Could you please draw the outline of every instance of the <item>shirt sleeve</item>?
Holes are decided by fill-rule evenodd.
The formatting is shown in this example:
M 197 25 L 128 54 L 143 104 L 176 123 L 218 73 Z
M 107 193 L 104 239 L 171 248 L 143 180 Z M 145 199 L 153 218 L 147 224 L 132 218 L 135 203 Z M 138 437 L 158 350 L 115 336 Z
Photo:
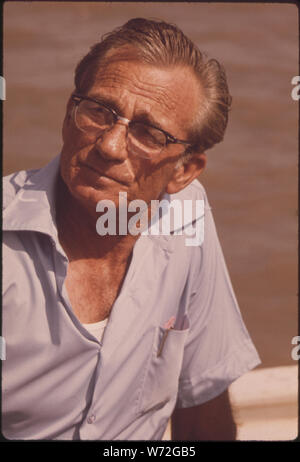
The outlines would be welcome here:
M 191 285 L 187 308 L 189 323 L 189 331 L 185 347 L 177 398 L 176 408 L 192 407 L 210 400 L 225 391 L 231 383 L 244 373 L 252 369 L 261 362 L 243 321 L 229 276 L 217 234 L 211 210 L 204 192 L 205 204 L 204 229 L 204 240 L 201 246 L 194 248 L 190 275 Z

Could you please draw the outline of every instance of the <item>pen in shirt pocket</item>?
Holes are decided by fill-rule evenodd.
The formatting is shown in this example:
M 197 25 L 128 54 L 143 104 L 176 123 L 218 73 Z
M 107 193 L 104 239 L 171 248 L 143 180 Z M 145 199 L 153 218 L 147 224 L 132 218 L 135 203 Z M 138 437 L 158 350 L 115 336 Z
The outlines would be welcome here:
M 175 320 L 176 319 L 175 316 L 172 316 L 164 325 L 163 327 L 166 329 L 163 335 L 159 348 L 157 354 L 157 356 L 158 358 L 161 354 L 166 340 L 169 332 L 170 332 L 170 330 L 174 328 Z

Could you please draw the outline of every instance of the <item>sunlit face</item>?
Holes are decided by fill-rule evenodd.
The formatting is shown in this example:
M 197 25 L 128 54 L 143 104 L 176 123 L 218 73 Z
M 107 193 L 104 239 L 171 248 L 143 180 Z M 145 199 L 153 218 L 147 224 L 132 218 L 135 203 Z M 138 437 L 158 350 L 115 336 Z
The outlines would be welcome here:
M 93 211 L 100 200 L 109 199 L 118 204 L 119 192 L 126 191 L 128 200 L 141 199 L 148 203 L 153 199 L 160 198 L 174 174 L 175 165 L 184 149 L 183 145 L 169 144 L 156 158 L 146 159 L 128 152 L 126 140 L 126 126 L 120 122 L 96 141 L 90 139 L 88 135 L 77 128 L 72 117 L 72 104 L 69 105 L 63 128 L 63 145 L 61 161 L 61 175 L 73 197 Z M 157 125 L 175 137 L 184 140 L 188 139 L 188 130 L 197 111 L 199 100 L 199 87 L 195 77 L 189 68 L 183 67 L 159 68 L 132 60 L 128 61 L 121 60 L 108 63 L 99 70 L 95 80 L 85 96 L 91 97 L 103 102 L 113 108 L 122 116 L 132 120 L 141 120 Z

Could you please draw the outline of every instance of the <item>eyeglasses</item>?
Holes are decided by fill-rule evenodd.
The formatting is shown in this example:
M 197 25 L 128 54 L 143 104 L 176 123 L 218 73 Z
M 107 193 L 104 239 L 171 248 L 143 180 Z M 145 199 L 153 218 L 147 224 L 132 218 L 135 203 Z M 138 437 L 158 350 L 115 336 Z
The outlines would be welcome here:
M 160 154 L 162 150 L 170 144 L 181 144 L 187 147 L 193 146 L 189 142 L 177 139 L 165 131 L 152 125 L 137 121 L 133 121 L 119 115 L 115 110 L 91 98 L 73 94 L 71 99 L 75 102 L 74 115 L 74 120 L 77 128 L 86 133 L 96 140 L 113 127 L 119 121 L 126 125 L 127 129 L 127 148 L 134 154 L 148 158 Z

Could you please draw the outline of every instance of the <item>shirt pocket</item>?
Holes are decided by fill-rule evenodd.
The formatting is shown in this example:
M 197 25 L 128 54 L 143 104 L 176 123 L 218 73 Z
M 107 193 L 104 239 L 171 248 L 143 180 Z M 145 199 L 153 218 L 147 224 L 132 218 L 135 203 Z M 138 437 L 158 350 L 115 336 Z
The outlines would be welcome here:
M 189 322 L 186 316 L 181 329 L 175 328 L 169 330 L 164 341 L 167 330 L 161 326 L 154 327 L 154 338 L 150 357 L 148 359 L 143 376 L 141 388 L 137 404 L 137 410 L 138 414 L 144 413 L 154 408 L 160 408 L 171 399 L 177 396 L 178 384 L 182 364 L 185 341 L 189 331 Z M 161 348 L 163 342 L 163 347 Z

